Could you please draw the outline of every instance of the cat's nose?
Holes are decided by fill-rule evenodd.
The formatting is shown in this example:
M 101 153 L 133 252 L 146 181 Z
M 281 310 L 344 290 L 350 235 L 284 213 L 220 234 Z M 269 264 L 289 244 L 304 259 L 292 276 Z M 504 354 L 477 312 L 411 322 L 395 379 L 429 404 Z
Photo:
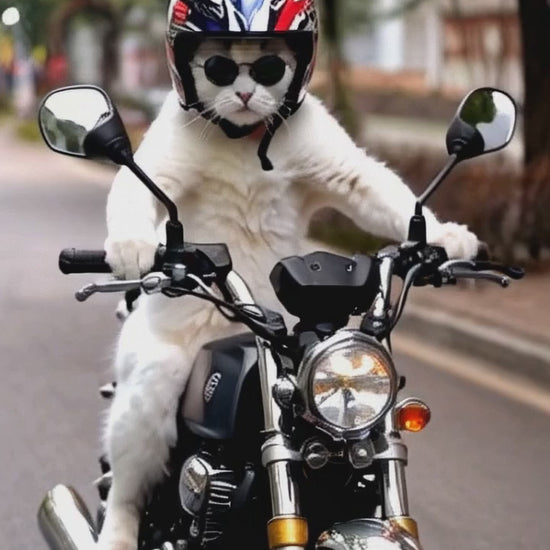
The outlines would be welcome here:
M 247 105 L 253 94 L 248 92 L 236 92 L 236 95 L 241 99 L 245 106 L 246 105 Z

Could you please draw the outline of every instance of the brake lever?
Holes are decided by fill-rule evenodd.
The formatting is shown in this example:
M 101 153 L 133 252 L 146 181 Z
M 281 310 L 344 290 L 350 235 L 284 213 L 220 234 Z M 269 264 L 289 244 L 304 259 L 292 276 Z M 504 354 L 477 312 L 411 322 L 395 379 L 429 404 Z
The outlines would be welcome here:
M 523 268 L 512 266 L 507 266 L 503 264 L 487 261 L 463 260 L 449 260 L 440 266 L 440 271 L 457 268 L 465 268 L 470 271 L 477 272 L 496 271 L 503 274 L 512 279 L 518 280 L 524 277 L 525 273 Z
M 442 277 L 443 282 L 448 284 L 455 282 L 460 278 L 466 278 L 480 280 L 484 280 L 498 284 L 504 288 L 507 288 L 511 282 L 509 277 L 488 272 L 476 271 L 464 269 L 457 269 L 448 268 L 439 270 Z
M 503 264 L 500 264 L 487 261 L 479 261 L 477 262 L 473 262 L 475 267 L 473 268 L 477 271 L 489 271 L 487 270 L 497 271 L 504 274 L 509 277 L 515 280 L 518 280 L 524 277 L 526 271 L 522 268 L 514 266 L 507 266 Z
M 75 298 L 80 302 L 84 302 L 93 295 L 97 293 L 110 293 L 123 292 L 140 288 L 145 294 L 152 294 L 160 292 L 172 283 L 172 279 L 161 273 L 150 273 L 141 279 L 129 280 L 116 280 L 116 279 L 88 284 L 75 293 Z

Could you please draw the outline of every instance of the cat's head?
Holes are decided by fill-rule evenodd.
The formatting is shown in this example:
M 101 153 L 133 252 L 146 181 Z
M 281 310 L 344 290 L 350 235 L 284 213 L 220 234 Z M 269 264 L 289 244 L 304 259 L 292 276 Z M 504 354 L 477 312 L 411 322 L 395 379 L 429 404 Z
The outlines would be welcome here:
M 200 44 L 190 64 L 198 99 L 202 108 L 209 118 L 226 120 L 237 127 L 252 126 L 262 123 L 269 123 L 276 116 L 283 105 L 296 71 L 296 58 L 283 39 L 251 40 L 236 41 L 207 40 Z
M 185 109 L 194 109 L 203 116 L 217 123 L 229 137 L 241 137 L 254 131 L 259 126 L 265 123 L 266 131 L 258 152 L 265 169 L 269 169 L 266 153 L 270 138 L 283 121 L 297 110 L 305 97 L 315 61 L 318 33 L 318 21 L 315 0 L 170 0 L 166 43 L 169 69 L 173 84 Z

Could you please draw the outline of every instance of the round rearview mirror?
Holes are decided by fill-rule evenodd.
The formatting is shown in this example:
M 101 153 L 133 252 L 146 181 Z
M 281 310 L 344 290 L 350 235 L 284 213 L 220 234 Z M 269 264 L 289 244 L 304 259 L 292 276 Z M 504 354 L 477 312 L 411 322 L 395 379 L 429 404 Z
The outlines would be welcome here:
M 113 115 L 114 109 L 107 95 L 99 88 L 87 86 L 83 87 L 76 86 L 57 90 L 49 94 L 44 100 L 39 110 L 39 125 L 44 139 L 49 147 L 55 151 L 73 156 L 84 157 L 88 156 L 84 146 L 84 142 L 90 131 Z
M 512 140 L 516 124 L 517 112 L 515 102 L 507 93 L 493 88 L 481 88 L 473 91 L 465 98 L 459 107 L 457 113 L 450 126 L 447 135 L 447 147 L 449 154 L 456 154 L 459 161 L 502 149 Z

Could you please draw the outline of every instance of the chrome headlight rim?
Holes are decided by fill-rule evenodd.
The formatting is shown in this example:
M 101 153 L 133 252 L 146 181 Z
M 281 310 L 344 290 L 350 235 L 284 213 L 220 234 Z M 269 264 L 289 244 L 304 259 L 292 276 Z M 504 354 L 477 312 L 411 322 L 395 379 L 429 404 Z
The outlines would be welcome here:
M 348 440 L 364 438 L 376 424 L 386 416 L 396 401 L 398 388 L 398 378 L 392 357 L 380 342 L 374 338 L 355 329 L 343 329 L 321 342 L 313 345 L 305 354 L 297 376 L 297 382 L 303 398 L 304 410 L 302 414 L 303 418 L 329 434 L 334 438 Z M 383 356 L 384 362 L 389 374 L 390 387 L 386 403 L 377 414 L 366 423 L 355 428 L 347 429 L 326 420 L 318 410 L 314 400 L 313 384 L 316 367 L 327 355 L 358 343 L 373 348 L 378 353 Z

